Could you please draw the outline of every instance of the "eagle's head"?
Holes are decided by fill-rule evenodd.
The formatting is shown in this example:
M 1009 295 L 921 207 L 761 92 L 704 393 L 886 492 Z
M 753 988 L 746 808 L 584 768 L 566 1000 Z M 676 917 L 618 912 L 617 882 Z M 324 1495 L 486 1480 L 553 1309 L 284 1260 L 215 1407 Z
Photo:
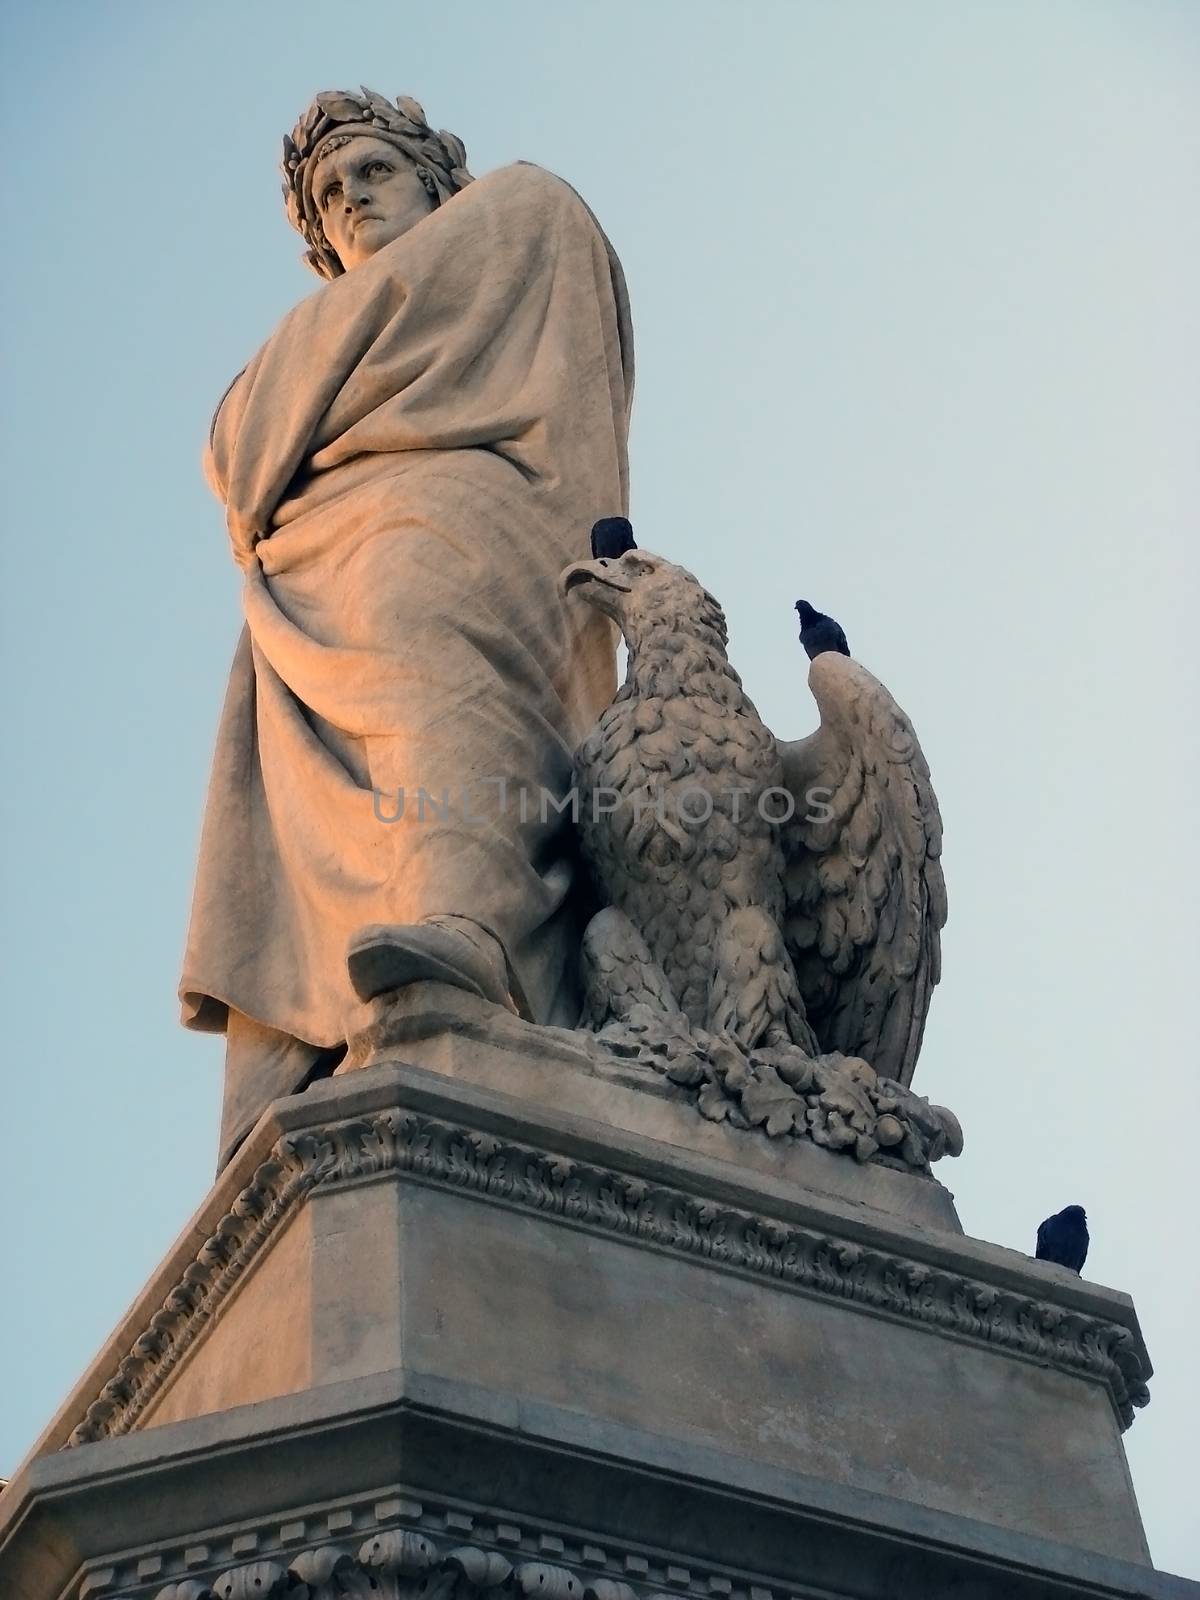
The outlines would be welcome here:
M 562 572 L 559 582 L 564 595 L 577 590 L 582 598 L 615 621 L 632 653 L 657 633 L 685 634 L 703 638 L 723 651 L 728 640 L 724 615 L 717 601 L 690 572 L 650 552 L 634 548 L 617 558 L 603 558 L 571 564 Z

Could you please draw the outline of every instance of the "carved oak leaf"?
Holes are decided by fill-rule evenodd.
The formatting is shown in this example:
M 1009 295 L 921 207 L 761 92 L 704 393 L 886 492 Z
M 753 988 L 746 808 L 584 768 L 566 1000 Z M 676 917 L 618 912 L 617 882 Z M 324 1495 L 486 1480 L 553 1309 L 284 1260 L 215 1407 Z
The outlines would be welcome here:
M 769 1137 L 779 1137 L 794 1130 L 802 1132 L 806 1125 L 807 1106 L 805 1101 L 783 1081 L 773 1067 L 763 1064 L 755 1077 L 749 1077 L 741 1091 L 740 1102 L 746 1117 L 752 1126 L 763 1125 Z

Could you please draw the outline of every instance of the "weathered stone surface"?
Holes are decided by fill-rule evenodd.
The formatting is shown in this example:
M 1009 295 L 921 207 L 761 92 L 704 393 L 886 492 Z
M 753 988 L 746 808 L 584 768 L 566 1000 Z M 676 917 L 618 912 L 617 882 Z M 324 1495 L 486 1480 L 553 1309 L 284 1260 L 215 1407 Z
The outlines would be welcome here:
M 917 1225 L 961 1232 L 950 1192 L 938 1181 L 877 1163 L 857 1165 L 807 1140 L 776 1139 L 694 1114 L 692 1091 L 628 1052 L 615 1053 L 608 1042 L 581 1031 L 532 1026 L 455 988 L 427 985 L 398 992 L 376 1010 L 374 1022 L 351 1041 L 351 1050 L 341 1074 L 366 1064 L 400 1059 L 449 1076 L 573 1113 L 799 1187 L 879 1209 Z
M 50 1454 L 28 1463 L 0 1501 L 0 1589 L 8 1600 L 205 1600 L 226 1591 L 311 1597 L 411 1595 L 401 1584 L 428 1579 L 424 1593 L 462 1600 L 520 1600 L 537 1593 L 584 1600 L 650 1600 L 669 1592 L 686 1600 L 785 1600 L 790 1595 L 861 1600 L 1047 1600 L 1196 1600 L 1200 1587 L 1131 1563 L 697 1448 L 545 1406 L 395 1371 Z
M 293 1401 L 389 1376 L 431 1386 L 451 1414 L 461 1405 L 518 1420 L 548 1410 L 595 1441 L 611 1430 L 652 1438 L 689 1477 L 710 1459 L 832 1485 L 1137 1562 L 1147 1557 L 1118 1434 L 1150 1371 L 1129 1300 L 1008 1252 L 788 1186 L 772 1177 L 559 1109 L 411 1067 L 382 1065 L 344 1075 L 274 1107 L 223 1181 L 219 1205 L 185 1235 L 177 1252 L 43 1440 L 39 1454 L 141 1431 L 165 1431 L 197 1410 L 225 1419 L 250 1402 Z

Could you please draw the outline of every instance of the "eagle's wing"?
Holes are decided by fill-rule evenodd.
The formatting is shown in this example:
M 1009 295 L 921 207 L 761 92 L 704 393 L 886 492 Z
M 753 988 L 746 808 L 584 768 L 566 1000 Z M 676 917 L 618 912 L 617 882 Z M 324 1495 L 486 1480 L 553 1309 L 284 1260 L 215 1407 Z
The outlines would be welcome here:
M 941 866 L 941 819 L 927 764 L 909 720 L 885 687 L 855 660 L 827 651 L 813 660 L 808 679 L 821 714 L 821 728 L 807 739 L 780 744 L 785 783 L 795 799 L 795 814 L 781 829 L 785 856 L 786 934 L 811 1024 L 823 1048 L 865 1058 L 879 1074 L 907 1083 L 911 1082 L 933 988 L 940 978 L 940 930 L 946 921 L 946 891 Z

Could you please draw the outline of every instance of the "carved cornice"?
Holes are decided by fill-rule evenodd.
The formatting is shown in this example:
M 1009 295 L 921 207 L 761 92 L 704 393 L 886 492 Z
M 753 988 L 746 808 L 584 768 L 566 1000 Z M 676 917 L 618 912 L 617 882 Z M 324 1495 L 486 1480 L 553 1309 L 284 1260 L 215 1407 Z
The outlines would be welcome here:
M 1119 1324 L 817 1230 L 704 1200 L 696 1195 L 414 1112 L 396 1109 L 280 1139 L 126 1355 L 67 1441 L 73 1445 L 130 1432 L 275 1229 L 302 1197 L 319 1185 L 349 1183 L 396 1172 L 426 1184 L 489 1196 L 496 1203 L 549 1216 L 773 1282 L 808 1295 L 854 1303 L 875 1313 L 975 1344 L 987 1345 L 1106 1386 L 1123 1429 L 1132 1423 L 1134 1408 L 1148 1403 L 1148 1366 L 1134 1334 Z
M 346 1550 L 328 1546 L 309 1549 L 290 1560 L 286 1567 L 275 1561 L 259 1561 L 234 1568 L 217 1577 L 209 1590 L 196 1583 L 185 1597 L 175 1584 L 161 1591 L 155 1600 L 275 1600 L 276 1596 L 305 1594 L 307 1600 L 335 1600 L 342 1596 L 361 1596 L 365 1600 L 452 1600 L 472 1600 L 477 1595 L 511 1596 L 526 1600 L 605 1600 L 637 1600 L 633 1588 L 601 1579 L 587 1583 L 582 1576 L 558 1564 L 526 1561 L 514 1566 L 504 1555 L 469 1544 L 443 1552 L 427 1536 L 399 1528 L 374 1535 L 353 1556 Z
M 411 1525 L 412 1519 L 432 1520 L 417 1503 L 395 1499 L 376 1508 L 386 1513 L 394 1506 L 404 1506 L 410 1526 L 382 1526 L 363 1540 L 351 1530 L 357 1519 L 349 1508 L 328 1515 L 329 1526 L 346 1525 L 341 1537 L 319 1534 L 320 1516 L 281 1527 L 290 1536 L 303 1529 L 317 1539 L 290 1553 L 257 1533 L 239 1534 L 232 1544 L 254 1558 L 211 1566 L 208 1572 L 162 1579 L 182 1562 L 211 1561 L 218 1551 L 205 1543 L 130 1560 L 127 1582 L 112 1567 L 89 1573 L 73 1588 L 76 1600 L 224 1600 L 340 1600 L 345 1596 L 371 1600 L 514 1600 L 688 1600 L 775 1600 L 772 1590 L 738 1573 L 731 1577 L 623 1551 L 502 1524 L 478 1529 L 479 1543 L 467 1543 Z M 475 1517 L 452 1512 L 435 1520 L 471 1528 Z M 495 1538 L 503 1539 L 510 1548 L 496 1549 Z
M 68 1440 L 68 1446 L 129 1432 L 188 1350 L 192 1347 L 234 1285 L 294 1205 L 318 1182 L 323 1172 L 324 1146 L 304 1137 L 281 1139 L 213 1232 L 119 1365 Z

